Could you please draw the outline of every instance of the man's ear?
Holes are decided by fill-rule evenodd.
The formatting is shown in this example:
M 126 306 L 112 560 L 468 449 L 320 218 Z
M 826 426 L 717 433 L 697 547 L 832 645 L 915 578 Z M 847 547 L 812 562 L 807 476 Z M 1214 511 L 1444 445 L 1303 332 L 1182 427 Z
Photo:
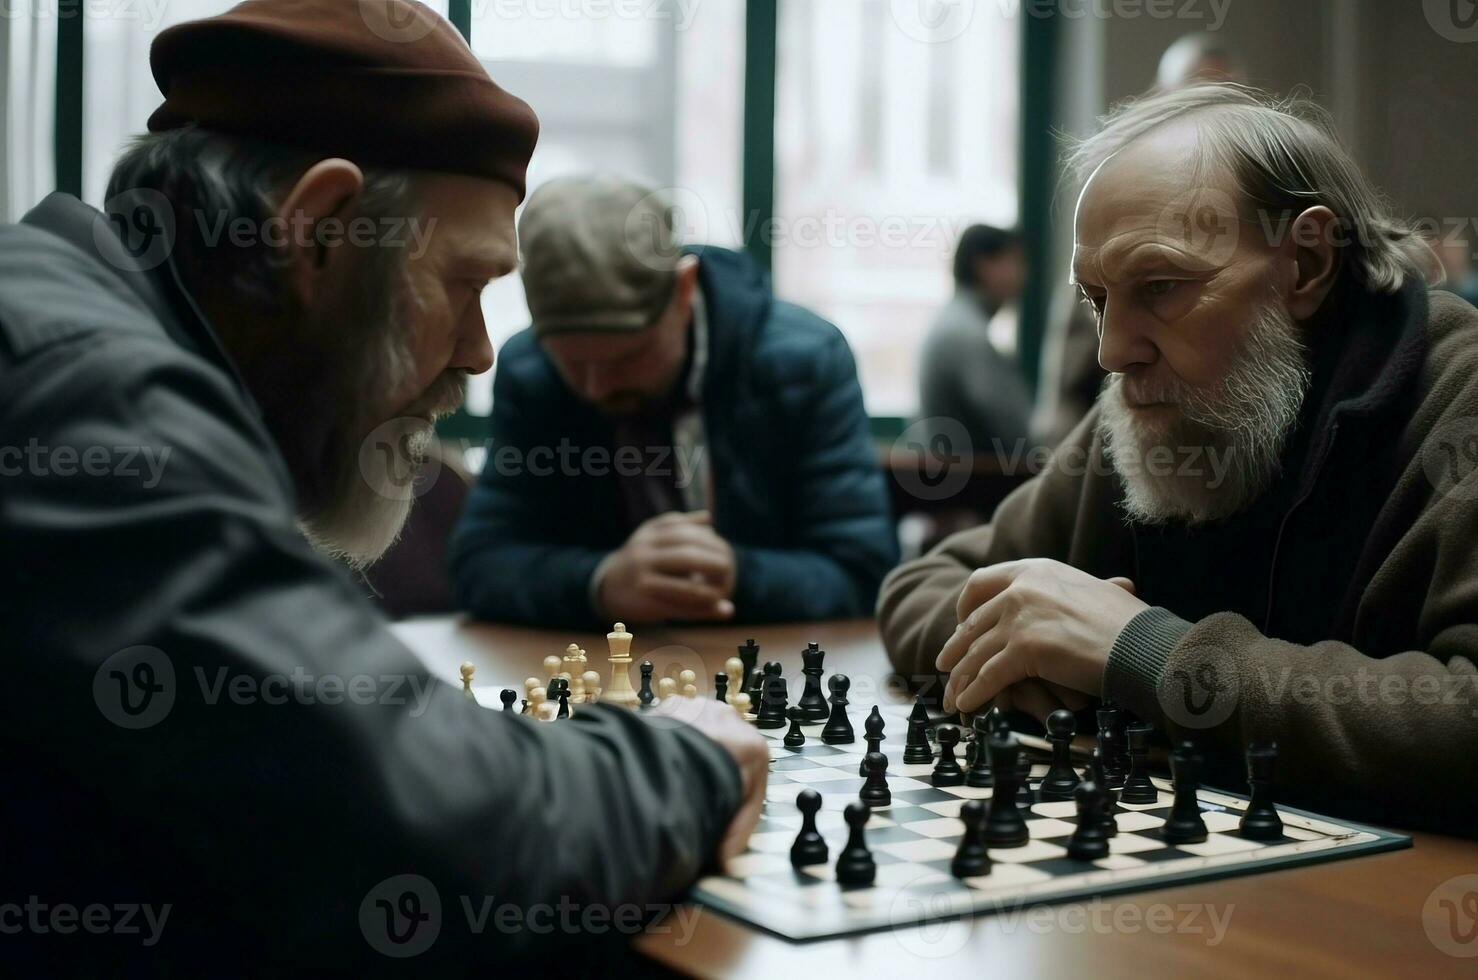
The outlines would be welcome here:
M 286 266 L 289 284 L 304 305 L 310 303 L 325 271 L 330 268 L 337 254 L 345 251 L 345 227 L 331 229 L 321 226 L 325 219 L 336 217 L 340 219 L 363 189 L 364 177 L 359 167 L 350 161 L 338 158 L 320 160 L 302 174 L 284 196 L 275 215 L 286 223 Z
M 1321 306 L 1335 282 L 1339 267 L 1339 254 L 1335 241 L 1343 233 L 1337 218 L 1329 208 L 1319 205 L 1307 209 L 1295 218 L 1290 229 L 1289 242 L 1293 250 L 1293 274 L 1287 297 L 1289 313 L 1297 320 L 1305 320 L 1313 316 Z

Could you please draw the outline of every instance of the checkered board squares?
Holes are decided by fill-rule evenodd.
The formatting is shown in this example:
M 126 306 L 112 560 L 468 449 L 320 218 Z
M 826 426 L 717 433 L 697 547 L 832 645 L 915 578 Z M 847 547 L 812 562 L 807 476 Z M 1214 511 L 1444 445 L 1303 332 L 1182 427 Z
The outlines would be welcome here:
M 883 751 L 887 757 L 892 806 L 873 811 L 865 835 L 878 869 L 875 883 L 866 888 L 844 888 L 835 882 L 834 863 L 848 836 L 842 813 L 864 784 L 859 768 L 866 749 L 862 722 L 871 705 L 850 708 L 857 742 L 830 746 L 820 740 L 823 724 L 802 726 L 807 740 L 800 749 L 787 749 L 781 741 L 787 729 L 762 730 L 771 740 L 771 774 L 765 810 L 747 853 L 732 861 L 724 874 L 705 878 L 695 887 L 694 900 L 776 935 L 798 941 L 854 934 L 933 920 L 1008 911 L 1039 903 L 1070 901 L 1291 866 L 1408 846 L 1410 838 L 1282 807 L 1284 838 L 1269 842 L 1248 841 L 1236 833 L 1246 798 L 1207 789 L 1198 794 L 1209 838 L 1203 843 L 1169 845 L 1158 836 L 1172 803 L 1171 784 L 1156 780 L 1160 795 L 1156 803 L 1116 806 L 1117 835 L 1110 839 L 1109 857 L 1089 863 L 1068 859 L 1065 845 L 1076 824 L 1076 805 L 1070 801 L 1038 802 L 1024 809 L 1030 840 L 1024 847 L 991 850 L 991 874 L 960 881 L 948 871 L 963 830 L 958 812 L 966 799 L 990 799 L 990 788 L 931 786 L 932 764 L 902 765 L 909 704 L 879 705 L 886 723 Z M 806 787 L 819 792 L 824 803 L 817 824 L 831 851 L 829 863 L 798 870 L 789 865 L 789 851 L 802 821 L 794 800 Z M 1046 773 L 1047 765 L 1033 766 L 1032 785 Z

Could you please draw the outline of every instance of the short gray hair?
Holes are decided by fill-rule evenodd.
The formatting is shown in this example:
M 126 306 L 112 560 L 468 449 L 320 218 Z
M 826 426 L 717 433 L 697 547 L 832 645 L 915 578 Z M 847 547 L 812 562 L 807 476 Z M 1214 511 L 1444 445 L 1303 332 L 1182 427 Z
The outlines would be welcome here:
M 1394 217 L 1385 199 L 1366 178 L 1337 137 L 1332 121 L 1323 109 L 1301 94 L 1279 99 L 1250 87 L 1228 83 L 1204 83 L 1123 102 L 1106 117 L 1099 132 L 1070 146 L 1066 161 L 1066 176 L 1080 186 L 1105 160 L 1135 141 L 1171 122 L 1190 119 L 1198 126 L 1200 142 L 1193 180 L 1201 184 L 1217 171 L 1232 174 L 1248 210 L 1255 215 L 1295 215 L 1312 206 L 1322 205 L 1334 212 L 1343 236 L 1339 246 L 1342 265 L 1373 292 L 1396 292 L 1410 276 L 1423 281 L 1430 266 L 1431 252 L 1411 225 Z

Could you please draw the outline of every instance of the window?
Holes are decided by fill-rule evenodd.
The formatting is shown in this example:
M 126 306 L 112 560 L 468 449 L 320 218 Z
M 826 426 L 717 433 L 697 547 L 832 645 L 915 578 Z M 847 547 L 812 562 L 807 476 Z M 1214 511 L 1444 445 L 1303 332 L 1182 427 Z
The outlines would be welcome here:
M 937 0 L 781 0 L 777 59 L 776 216 L 772 237 L 776 292 L 834 321 L 846 334 L 856 355 L 868 409 L 872 415 L 911 415 L 917 407 L 916 357 L 933 314 L 951 294 L 950 261 L 958 232 L 975 221 L 1010 227 L 1017 219 L 1017 162 L 1018 22 L 998 4 L 963 4 Z

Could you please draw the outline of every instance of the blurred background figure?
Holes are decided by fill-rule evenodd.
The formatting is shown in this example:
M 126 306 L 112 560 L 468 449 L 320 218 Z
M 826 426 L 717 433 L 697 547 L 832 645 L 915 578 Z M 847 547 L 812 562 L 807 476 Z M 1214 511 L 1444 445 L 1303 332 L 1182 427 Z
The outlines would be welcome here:
M 1157 87 L 1162 90 L 1174 90 L 1200 81 L 1211 81 L 1245 83 L 1246 79 L 1238 56 L 1224 41 L 1211 33 L 1186 34 L 1167 47 L 1159 62 L 1156 80 Z
M 1026 436 L 1031 407 L 1031 393 L 1016 361 L 1016 305 L 1027 271 L 1019 239 L 1014 231 L 978 224 L 963 231 L 953 259 L 954 295 L 935 317 L 926 340 L 920 367 L 920 417 L 957 421 L 969 437 L 970 447 L 954 446 L 951 451 L 987 454 L 998 444 L 1007 454 Z M 930 437 L 938 433 L 959 432 L 953 425 L 931 425 Z
M 1431 243 L 1445 275 L 1444 281 L 1434 287 L 1454 293 L 1473 305 L 1478 306 L 1478 274 L 1473 265 L 1473 242 L 1464 234 L 1452 235 L 1444 229 L 1439 231 Z

